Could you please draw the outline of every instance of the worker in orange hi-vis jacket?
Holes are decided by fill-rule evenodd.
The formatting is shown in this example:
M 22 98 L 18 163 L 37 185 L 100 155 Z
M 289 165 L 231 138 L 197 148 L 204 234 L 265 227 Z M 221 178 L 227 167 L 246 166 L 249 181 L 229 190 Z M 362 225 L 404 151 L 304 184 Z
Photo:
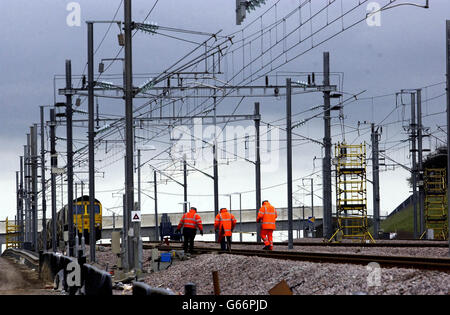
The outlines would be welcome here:
M 264 250 L 273 250 L 273 231 L 276 230 L 276 224 L 275 224 L 277 216 L 277 211 L 267 200 L 262 202 L 262 206 L 259 211 L 257 218 L 257 222 L 262 222 L 261 231 L 261 237 L 265 245 Z
M 231 249 L 232 233 L 236 225 L 237 221 L 234 216 L 234 215 L 228 212 L 226 208 L 222 208 L 217 216 L 216 215 L 214 226 L 215 230 L 219 232 L 219 238 L 218 240 L 221 245 L 221 249 L 230 251 Z
M 197 209 L 195 207 L 191 207 L 190 211 L 182 216 L 177 228 L 177 232 L 179 232 L 183 226 L 184 248 L 185 253 L 193 253 L 195 235 L 196 237 L 197 227 L 199 230 L 201 235 L 203 236 L 203 227 L 202 223 L 201 218 L 197 213 Z

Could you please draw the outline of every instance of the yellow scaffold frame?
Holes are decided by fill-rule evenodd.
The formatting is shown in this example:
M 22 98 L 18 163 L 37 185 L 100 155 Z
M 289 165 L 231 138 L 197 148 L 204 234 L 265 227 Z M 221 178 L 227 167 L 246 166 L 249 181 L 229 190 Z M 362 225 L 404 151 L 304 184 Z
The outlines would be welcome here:
M 343 143 L 339 143 L 335 146 L 336 168 L 336 200 L 338 228 L 328 242 L 332 242 L 338 235 L 338 241 L 345 239 L 359 240 L 362 242 L 368 241 L 376 243 L 368 229 L 367 205 L 366 150 L 366 144 L 354 145 L 350 145 Z
M 20 243 L 18 240 L 19 234 L 19 226 L 17 225 L 12 225 L 9 223 L 8 216 L 6 219 L 5 225 L 6 232 L 5 237 L 6 245 L 6 249 L 13 248 L 18 248 Z
M 447 217 L 448 213 L 447 204 L 447 199 L 446 168 L 434 168 L 432 169 L 425 169 L 424 176 L 425 209 L 425 230 L 421 237 L 421 239 L 425 237 L 429 229 L 434 229 L 434 239 L 439 240 L 448 240 L 448 221 Z

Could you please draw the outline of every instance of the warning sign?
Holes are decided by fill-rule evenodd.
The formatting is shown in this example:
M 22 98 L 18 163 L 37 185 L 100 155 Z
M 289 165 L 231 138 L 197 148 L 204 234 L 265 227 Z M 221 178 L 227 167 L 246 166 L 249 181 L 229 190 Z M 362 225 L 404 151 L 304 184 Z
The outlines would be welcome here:
M 131 215 L 132 221 L 133 222 L 141 222 L 141 212 L 139 211 L 132 211 Z

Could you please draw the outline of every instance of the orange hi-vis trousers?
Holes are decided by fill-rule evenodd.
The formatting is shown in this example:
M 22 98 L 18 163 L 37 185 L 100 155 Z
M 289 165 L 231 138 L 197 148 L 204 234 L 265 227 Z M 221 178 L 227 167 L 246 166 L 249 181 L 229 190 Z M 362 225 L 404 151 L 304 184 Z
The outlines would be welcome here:
M 261 237 L 264 242 L 265 246 L 269 246 L 271 251 L 272 249 L 273 251 L 273 232 L 274 230 L 265 229 L 261 229 Z

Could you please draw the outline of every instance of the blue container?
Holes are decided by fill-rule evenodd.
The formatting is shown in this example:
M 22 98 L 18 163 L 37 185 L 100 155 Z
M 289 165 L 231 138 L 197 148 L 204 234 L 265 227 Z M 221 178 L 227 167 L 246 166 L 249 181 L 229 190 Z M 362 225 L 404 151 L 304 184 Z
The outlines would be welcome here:
M 161 262 L 171 262 L 171 253 L 161 253 Z

